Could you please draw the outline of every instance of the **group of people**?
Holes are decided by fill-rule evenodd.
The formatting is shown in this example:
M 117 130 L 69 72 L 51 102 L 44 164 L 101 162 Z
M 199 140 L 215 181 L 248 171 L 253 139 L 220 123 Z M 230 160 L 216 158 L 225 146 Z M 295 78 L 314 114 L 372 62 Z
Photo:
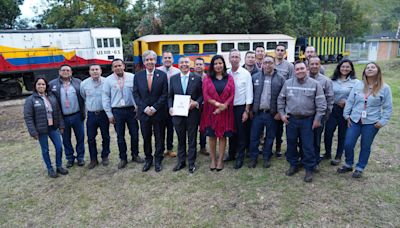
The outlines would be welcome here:
M 331 165 L 339 165 L 344 151 L 346 163 L 336 172 L 344 173 L 353 171 L 354 149 L 357 140 L 361 135 L 361 147 L 359 160 L 352 175 L 355 179 L 360 177 L 368 162 L 372 143 L 379 129 L 387 124 L 392 112 L 392 101 L 390 87 L 384 83 L 380 67 L 375 63 L 368 63 L 363 71 L 361 80 L 356 79 L 353 63 L 349 60 L 342 60 L 337 66 L 331 79 L 325 76 L 321 61 L 312 46 L 306 49 L 306 61 L 291 63 L 285 60 L 286 48 L 285 44 L 277 44 L 274 56 L 266 55 L 264 47 L 260 46 L 246 53 L 244 66 L 240 66 L 241 56 L 237 49 L 232 49 L 229 53 L 230 70 L 221 55 L 216 55 L 212 58 L 206 75 L 204 59 L 198 57 L 194 63 L 194 72 L 190 72 L 190 59 L 184 55 L 179 58 L 177 69 L 173 65 L 173 53 L 163 52 L 163 66 L 156 68 L 157 55 L 153 50 L 144 51 L 142 58 L 145 69 L 135 74 L 125 72 L 125 63 L 120 59 L 113 59 L 112 64 L 113 74 L 105 78 L 101 76 L 102 71 L 100 65 L 92 65 L 89 69 L 90 77 L 83 81 L 72 77 L 72 66 L 64 65 L 59 68 L 59 77 L 48 83 L 45 78 L 36 78 L 34 85 L 34 93 L 25 101 L 24 116 L 30 135 L 39 141 L 42 151 L 42 155 L 50 177 L 68 174 L 68 170 L 62 167 L 62 143 L 64 146 L 68 169 L 77 162 L 77 166 L 84 166 L 84 121 L 87 113 L 86 127 L 90 157 L 89 170 L 99 165 L 96 138 L 99 127 L 102 138 L 101 163 L 105 166 L 109 165 L 110 144 L 109 125 L 113 124 L 116 132 L 120 161 L 117 168 L 125 168 L 128 162 L 125 128 L 129 129 L 132 161 L 143 164 L 142 172 L 147 172 L 154 164 L 155 172 L 161 172 L 164 155 L 177 156 L 173 151 L 173 132 L 175 128 L 178 141 L 177 163 L 172 171 L 179 171 L 187 166 L 190 173 L 196 171 L 197 134 L 200 130 L 200 152 L 210 156 L 209 170 L 222 171 L 226 161 L 235 160 L 234 169 L 241 169 L 247 153 L 249 168 L 255 168 L 261 153 L 264 168 L 270 168 L 274 140 L 276 145 L 275 156 L 281 157 L 282 136 L 286 125 L 287 149 L 285 155 L 290 166 L 285 175 L 292 176 L 303 166 L 305 170 L 304 182 L 312 182 L 314 172 L 319 172 L 319 163 L 323 158 L 331 159 L 333 134 L 338 127 L 338 143 L 335 157 L 331 161 Z M 188 115 L 177 115 L 174 111 L 174 100 L 177 95 L 190 95 Z M 54 143 L 56 155 L 56 170 L 52 166 L 49 154 L 48 137 Z M 139 155 L 139 125 L 143 139 L 144 160 Z M 325 154 L 320 157 L 320 145 L 324 129 Z M 76 137 L 75 153 L 71 141 L 71 129 Z M 209 153 L 205 150 L 206 136 L 209 143 Z M 154 135 L 155 149 L 153 154 L 152 139 Z M 229 140 L 228 155 L 224 154 Z

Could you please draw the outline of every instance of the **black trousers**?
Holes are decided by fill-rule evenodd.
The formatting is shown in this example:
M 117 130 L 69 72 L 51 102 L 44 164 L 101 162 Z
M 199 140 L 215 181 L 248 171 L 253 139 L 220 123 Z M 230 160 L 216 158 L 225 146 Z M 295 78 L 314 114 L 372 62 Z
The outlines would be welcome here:
M 233 110 L 234 114 L 234 123 L 236 131 L 233 135 L 233 136 L 229 138 L 229 157 L 234 158 L 237 153 L 237 159 L 241 161 L 245 160 L 244 159 L 244 156 L 245 150 L 248 146 L 250 138 L 250 131 L 249 120 L 248 120 L 243 123 L 242 122 L 242 116 L 245 110 L 246 105 L 240 105 L 238 106 L 234 106 Z
M 185 163 L 186 159 L 186 157 L 188 158 L 188 162 L 190 165 L 195 163 L 196 158 L 197 154 L 196 145 L 198 125 L 198 121 L 194 121 L 190 119 L 186 118 L 185 119 L 180 121 L 179 124 L 174 124 L 175 130 L 177 134 L 178 138 L 178 163 Z M 187 149 L 187 145 L 188 143 L 188 147 Z
M 153 160 L 152 149 L 152 133 L 154 130 L 155 142 L 155 150 L 154 157 L 155 163 L 161 163 L 163 159 L 164 140 L 165 136 L 164 130 L 165 124 L 165 122 L 155 120 L 151 118 L 152 119 L 150 119 L 146 121 L 140 121 L 140 126 L 143 138 L 143 145 L 145 156 L 146 163 L 147 162 L 152 162 Z

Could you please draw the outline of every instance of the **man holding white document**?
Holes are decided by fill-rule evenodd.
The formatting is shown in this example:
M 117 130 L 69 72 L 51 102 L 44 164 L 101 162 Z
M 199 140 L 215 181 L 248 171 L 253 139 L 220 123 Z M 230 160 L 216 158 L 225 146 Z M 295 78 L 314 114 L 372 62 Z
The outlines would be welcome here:
M 188 57 L 182 56 L 178 63 L 181 73 L 175 75 L 170 78 L 168 101 L 169 112 L 172 117 L 172 121 L 174 125 L 178 138 L 178 162 L 172 171 L 178 171 L 186 167 L 186 156 L 188 156 L 189 170 L 190 174 L 194 172 L 196 168 L 195 164 L 196 156 L 196 143 L 198 126 L 200 121 L 200 111 L 199 107 L 203 100 L 202 91 L 202 78 L 190 72 L 190 60 Z M 188 140 L 189 149 L 185 148 Z

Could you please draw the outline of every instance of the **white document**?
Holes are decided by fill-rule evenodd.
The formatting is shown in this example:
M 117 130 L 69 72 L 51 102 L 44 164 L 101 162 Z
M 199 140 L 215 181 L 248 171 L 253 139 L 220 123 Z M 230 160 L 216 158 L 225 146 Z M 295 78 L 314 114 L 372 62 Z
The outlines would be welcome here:
M 180 95 L 176 94 L 174 95 L 173 110 L 173 115 L 176 116 L 186 116 L 187 118 L 188 114 L 190 105 L 191 96 L 189 95 Z

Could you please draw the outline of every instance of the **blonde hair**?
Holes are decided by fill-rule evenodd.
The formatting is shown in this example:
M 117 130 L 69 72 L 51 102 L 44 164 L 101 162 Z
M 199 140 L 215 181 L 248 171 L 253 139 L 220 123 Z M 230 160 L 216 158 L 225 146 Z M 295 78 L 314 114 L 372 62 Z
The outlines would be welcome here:
M 366 75 L 365 74 L 366 69 L 368 65 L 373 64 L 375 65 L 378 70 L 376 77 L 376 84 L 375 82 L 372 86 L 372 93 L 375 97 L 383 86 L 384 84 L 384 83 L 380 66 L 376 63 L 374 62 L 370 62 L 368 63 L 367 63 L 364 69 L 362 74 L 362 78 L 364 85 L 364 93 L 367 94 L 369 90 L 369 87 Z

